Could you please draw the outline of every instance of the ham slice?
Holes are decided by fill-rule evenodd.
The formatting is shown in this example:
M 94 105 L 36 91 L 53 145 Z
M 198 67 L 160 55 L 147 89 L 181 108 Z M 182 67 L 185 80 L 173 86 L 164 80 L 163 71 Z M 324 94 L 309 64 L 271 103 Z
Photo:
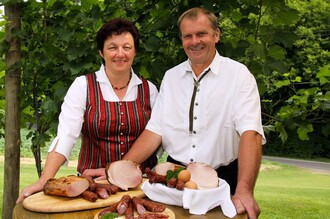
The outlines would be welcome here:
M 159 175 L 167 176 L 166 175 L 168 170 L 170 170 L 174 171 L 181 168 L 184 168 L 184 166 L 179 165 L 169 162 L 163 162 L 165 163 L 160 163 L 155 166 L 154 171 Z
M 172 163 L 170 162 L 163 162 L 165 163 L 160 163 L 155 166 L 155 171 L 157 174 L 165 176 L 166 175 L 168 170 L 170 170 L 174 171 L 175 167 L 176 166 Z
M 190 180 L 194 182 L 198 185 L 198 189 L 209 189 L 218 187 L 219 181 L 218 176 L 216 171 L 208 165 L 203 163 L 195 162 L 194 163 L 190 163 L 186 168 L 191 174 L 191 178 Z
M 80 177 L 72 175 L 68 176 L 66 176 L 58 178 L 59 179 L 52 178 L 48 180 L 44 186 L 43 191 L 45 194 L 50 195 L 54 195 L 68 197 L 75 197 L 81 194 L 89 188 L 89 182 L 87 179 Z
M 129 160 L 119 160 L 108 164 L 106 169 L 107 179 L 110 183 L 117 186 L 123 190 L 127 190 L 126 191 L 130 188 L 135 188 L 139 186 L 142 182 L 142 173 L 139 166 L 135 163 Z

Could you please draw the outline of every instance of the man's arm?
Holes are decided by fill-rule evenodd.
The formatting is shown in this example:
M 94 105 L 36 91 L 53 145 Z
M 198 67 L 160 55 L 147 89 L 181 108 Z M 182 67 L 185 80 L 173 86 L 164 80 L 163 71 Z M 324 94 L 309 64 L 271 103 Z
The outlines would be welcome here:
M 157 149 L 160 146 L 162 138 L 161 136 L 153 132 L 146 129 L 142 132 L 142 133 L 137 139 L 126 155 L 122 158 L 125 159 L 131 160 L 133 161 L 140 164 L 149 158 Z
M 247 212 L 250 219 L 254 219 L 258 217 L 260 213 L 260 210 L 258 205 L 254 198 L 254 189 L 260 166 L 262 157 L 262 137 L 258 132 L 252 131 L 245 131 L 241 136 L 239 148 L 238 161 L 238 182 L 235 194 L 233 197 L 233 201 L 239 214 Z

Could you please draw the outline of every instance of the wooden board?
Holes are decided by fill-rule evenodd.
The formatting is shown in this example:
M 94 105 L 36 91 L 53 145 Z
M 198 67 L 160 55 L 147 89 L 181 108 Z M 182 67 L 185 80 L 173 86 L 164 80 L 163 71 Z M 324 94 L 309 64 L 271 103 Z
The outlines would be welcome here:
M 160 214 L 164 214 L 169 216 L 168 219 L 175 219 L 175 215 L 174 213 L 171 209 L 167 208 L 166 207 L 165 211 L 160 213 Z M 98 214 L 103 210 L 101 210 L 95 214 L 94 219 L 99 219 Z M 123 216 L 121 216 L 115 219 L 125 219 L 125 218 L 124 214 Z M 134 216 L 138 216 L 138 214 L 135 210 L 134 212 Z
M 97 208 L 106 207 L 119 201 L 123 195 L 127 194 L 131 196 L 131 197 L 135 196 L 140 197 L 145 197 L 144 193 L 141 189 L 141 185 L 134 189 L 129 189 L 128 191 L 118 192 L 116 194 L 112 194 L 106 199 L 102 199 L 98 198 L 96 202 L 92 202 L 79 197 L 74 198 L 70 198 L 58 196 L 54 196 L 46 195 L 42 192 L 37 193 L 30 196 L 26 198 L 23 202 L 23 207 L 31 211 L 48 213 L 63 212 L 68 212 L 82 210 L 92 209 Z

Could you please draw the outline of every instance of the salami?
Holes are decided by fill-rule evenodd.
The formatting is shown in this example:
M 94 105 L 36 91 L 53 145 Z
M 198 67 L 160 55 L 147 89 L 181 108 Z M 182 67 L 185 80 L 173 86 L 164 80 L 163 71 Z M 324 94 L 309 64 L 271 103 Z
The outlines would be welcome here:
M 108 198 L 109 196 L 109 195 L 108 191 L 104 188 L 100 187 L 96 187 L 94 191 L 98 196 L 99 198 L 104 199 Z
M 151 201 L 145 199 L 141 199 L 142 203 L 146 210 L 153 212 L 161 212 L 165 211 L 166 207 L 164 204 L 159 203 Z
M 149 180 L 149 183 L 164 183 L 165 185 L 166 181 L 166 176 L 164 175 L 157 174 L 157 173 L 153 171 L 148 167 L 145 170 L 145 172 Z
M 81 197 L 89 201 L 94 202 L 98 199 L 98 195 L 92 191 L 88 190 L 84 191 L 81 195 Z
M 146 210 L 142 203 L 141 198 L 135 197 L 132 198 L 133 205 L 135 209 L 140 215 L 145 214 Z
M 119 215 L 123 215 L 127 209 L 130 201 L 131 201 L 131 197 L 128 195 L 124 195 L 119 202 L 117 207 L 117 211 Z
M 119 202 L 116 203 L 111 205 L 100 212 L 99 211 L 98 218 L 100 218 L 104 215 L 108 213 L 113 213 L 117 212 L 117 206 Z
M 132 200 L 130 200 L 127 208 L 125 212 L 125 218 L 128 219 L 133 219 L 134 217 L 134 210 Z
M 118 192 L 119 191 L 119 187 L 115 185 L 110 184 L 96 183 L 95 182 L 95 187 L 98 188 L 102 188 L 106 189 L 109 194 L 114 194 Z

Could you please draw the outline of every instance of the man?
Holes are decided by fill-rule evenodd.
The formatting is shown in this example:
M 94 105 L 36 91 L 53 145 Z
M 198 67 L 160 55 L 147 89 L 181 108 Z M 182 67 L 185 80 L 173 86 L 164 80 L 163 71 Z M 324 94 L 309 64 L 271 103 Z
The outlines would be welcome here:
M 140 163 L 149 157 L 161 143 L 168 156 L 168 161 L 185 165 L 191 162 L 200 162 L 208 164 L 217 170 L 219 177 L 227 181 L 231 187 L 232 199 L 239 215 L 247 211 L 249 218 L 258 218 L 260 210 L 253 196 L 253 192 L 261 161 L 261 146 L 265 139 L 261 121 L 261 114 L 259 94 L 254 77 L 244 65 L 225 57 L 220 56 L 215 47 L 220 38 L 220 31 L 214 14 L 202 8 L 192 8 L 184 13 L 179 19 L 178 23 L 183 47 L 189 59 L 166 72 L 162 81 L 160 92 L 147 127 L 124 158 Z

